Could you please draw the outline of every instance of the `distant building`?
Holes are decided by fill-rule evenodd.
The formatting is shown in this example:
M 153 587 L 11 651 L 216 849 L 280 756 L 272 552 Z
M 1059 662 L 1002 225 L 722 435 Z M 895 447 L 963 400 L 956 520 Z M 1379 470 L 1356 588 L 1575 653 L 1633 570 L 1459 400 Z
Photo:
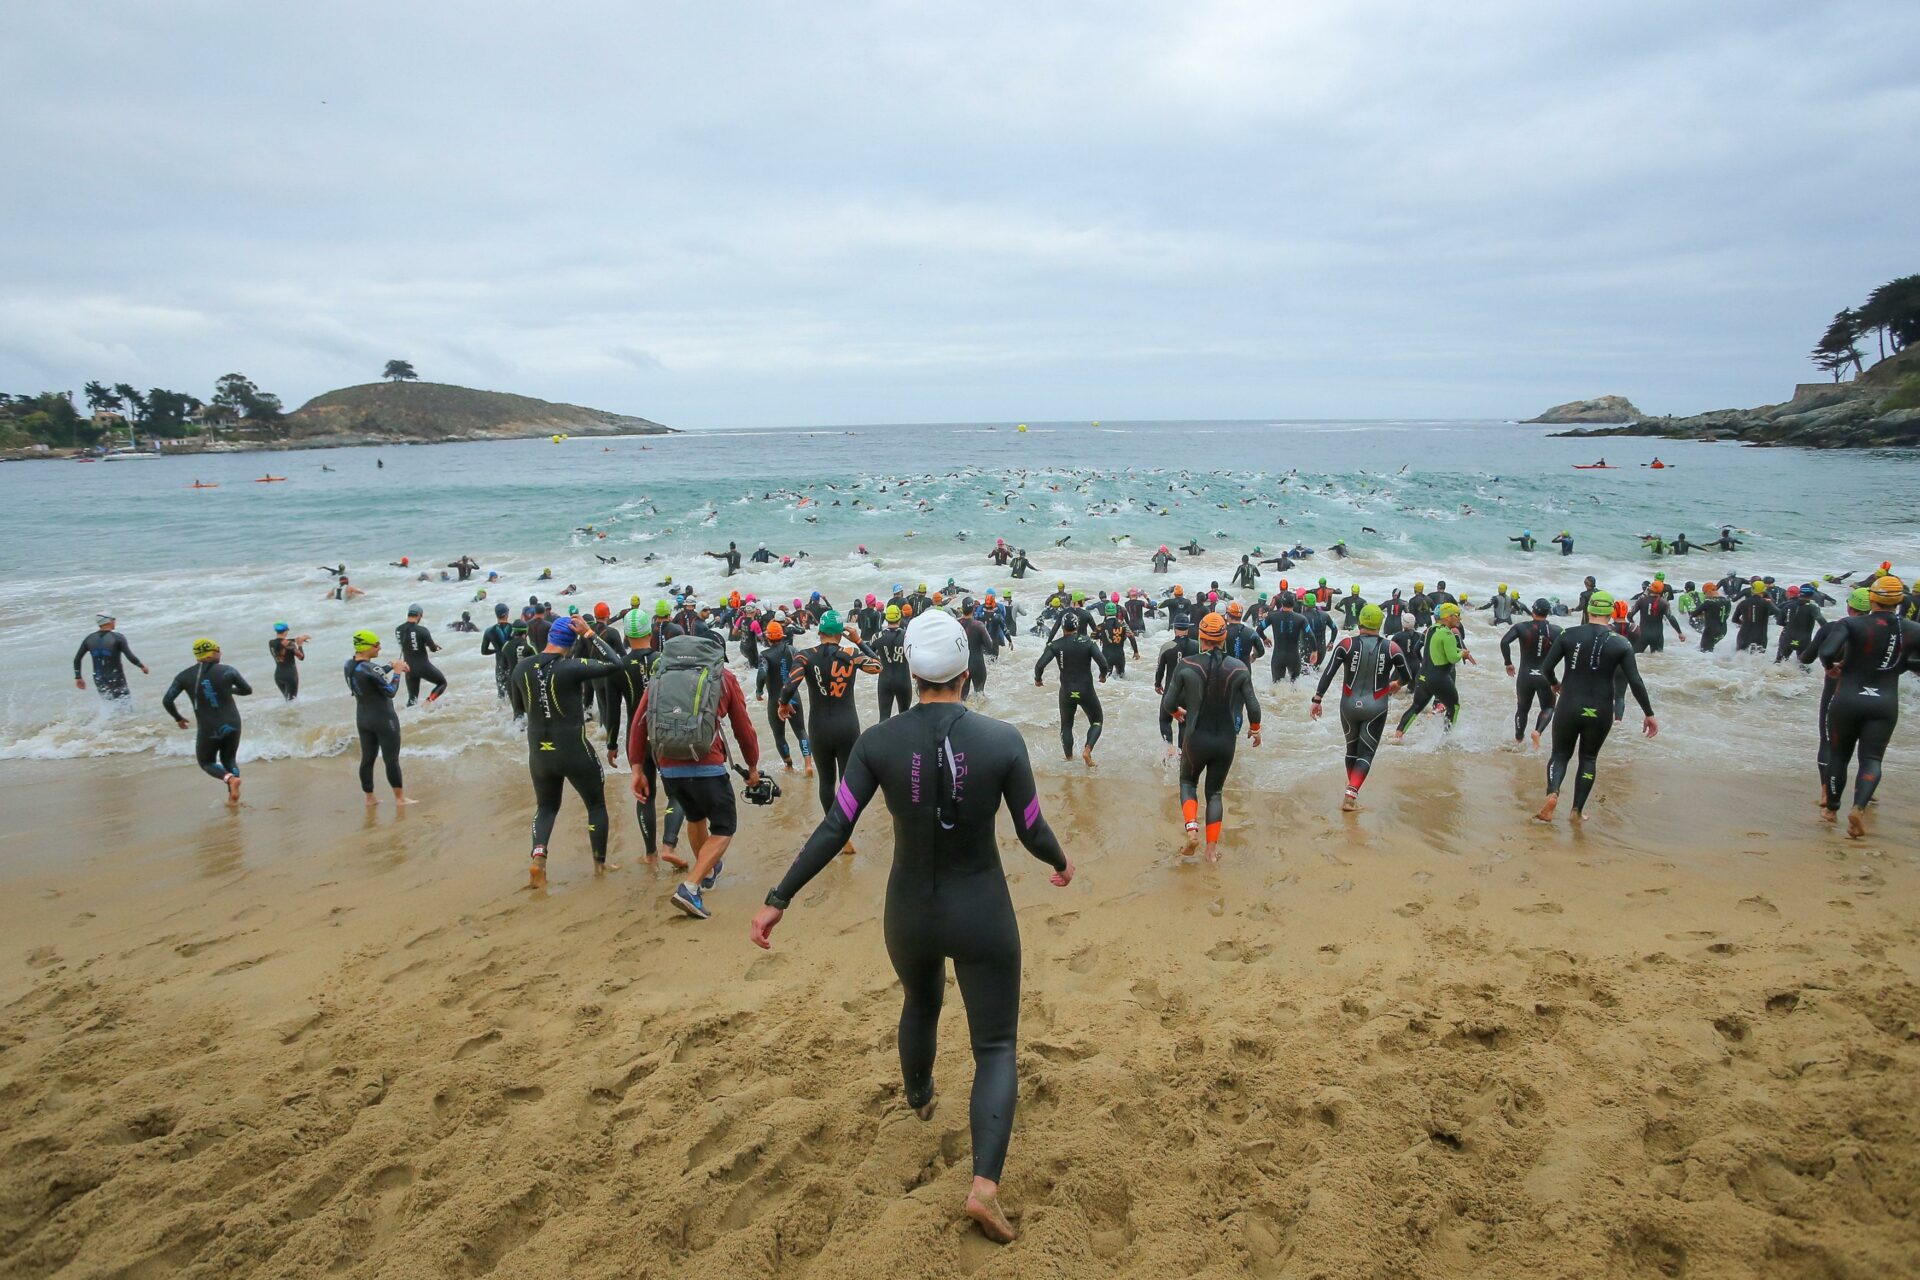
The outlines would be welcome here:
M 125 426 L 126 422 L 125 415 L 116 409 L 95 409 L 91 415 L 90 423 L 97 430 L 117 430 Z

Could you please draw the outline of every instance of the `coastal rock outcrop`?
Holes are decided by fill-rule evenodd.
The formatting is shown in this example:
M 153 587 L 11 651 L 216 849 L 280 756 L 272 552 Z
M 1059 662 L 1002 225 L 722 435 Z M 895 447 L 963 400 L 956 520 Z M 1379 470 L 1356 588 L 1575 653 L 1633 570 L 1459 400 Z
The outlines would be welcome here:
M 1635 422 L 1646 416 L 1624 396 L 1606 395 L 1594 399 L 1578 400 L 1556 406 L 1526 422 L 1542 424 L 1621 424 Z

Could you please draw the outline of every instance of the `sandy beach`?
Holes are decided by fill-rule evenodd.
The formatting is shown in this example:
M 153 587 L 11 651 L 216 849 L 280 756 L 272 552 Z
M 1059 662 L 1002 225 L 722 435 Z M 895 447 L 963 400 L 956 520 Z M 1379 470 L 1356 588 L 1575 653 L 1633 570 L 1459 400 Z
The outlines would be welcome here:
M 672 876 L 637 865 L 631 805 L 615 804 L 617 873 L 592 877 L 574 800 L 562 816 L 549 892 L 522 889 L 529 800 L 523 768 L 498 750 L 408 764 L 416 808 L 366 817 L 344 759 L 250 765 L 246 807 L 232 816 L 188 763 L 145 755 L 5 769 L 0 915 L 0 1276 L 295 1276 L 1320 1277 L 1879 1277 L 1920 1273 L 1920 809 L 1898 742 L 1871 838 L 1852 842 L 1816 823 L 1812 774 L 1711 778 L 1634 763 L 1630 743 L 1612 745 L 1587 829 L 1532 825 L 1543 769 L 1537 755 L 1384 752 L 1360 816 L 1339 816 L 1337 762 L 1309 759 L 1284 791 L 1228 793 L 1227 859 L 1217 870 L 1175 863 L 1171 800 L 1152 774 L 1120 764 L 1089 778 L 1043 763 L 1042 797 L 1081 874 L 1062 891 L 1002 832 L 1025 948 L 1020 1110 L 1003 1193 L 1023 1238 L 1002 1250 L 959 1216 L 968 1170 L 966 1035 L 955 992 L 943 1026 L 940 1111 L 924 1124 L 902 1106 L 893 1042 L 899 996 L 877 926 L 891 837 L 882 810 L 863 825 L 859 856 L 828 869 L 762 954 L 744 936 L 752 910 L 812 824 L 813 791 L 795 779 L 774 808 L 750 811 L 705 925 L 664 907 Z

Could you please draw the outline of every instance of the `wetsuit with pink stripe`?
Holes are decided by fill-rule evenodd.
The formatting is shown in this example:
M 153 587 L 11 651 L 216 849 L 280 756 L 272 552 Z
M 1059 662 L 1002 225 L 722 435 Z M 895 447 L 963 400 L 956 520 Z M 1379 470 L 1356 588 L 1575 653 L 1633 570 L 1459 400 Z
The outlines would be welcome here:
M 847 844 L 860 815 L 878 790 L 884 792 L 896 840 L 884 915 L 884 941 L 905 993 L 897 1040 L 908 1105 L 919 1106 L 929 1100 L 947 959 L 951 957 L 967 1017 L 976 1069 L 970 1108 L 974 1175 L 999 1180 L 1008 1146 L 1017 1096 L 1016 1049 L 1021 967 L 1019 933 L 996 843 L 996 814 L 1004 802 L 1022 846 L 1056 870 L 1065 870 L 1066 856 L 1043 816 L 1025 743 L 1016 728 L 953 703 L 922 703 L 867 730 L 858 740 L 828 812 L 773 893 L 783 900 L 793 899 Z

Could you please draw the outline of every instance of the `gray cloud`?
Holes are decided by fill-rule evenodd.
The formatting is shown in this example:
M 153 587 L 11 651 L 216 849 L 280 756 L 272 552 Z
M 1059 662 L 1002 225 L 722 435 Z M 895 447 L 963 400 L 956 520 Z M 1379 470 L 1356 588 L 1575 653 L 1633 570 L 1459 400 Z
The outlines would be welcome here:
M 889 0 L 828 6 L 341 4 L 319 8 L 109 0 L 89 6 L 14 6 L 0 60 L 1 151 L 15 196 L 0 206 L 0 388 L 76 387 L 90 376 L 204 390 L 236 368 L 295 402 L 408 357 L 426 377 L 510 389 L 692 425 L 1076 417 L 1505 415 L 1608 390 L 1675 412 L 1779 397 L 1829 314 L 1915 264 L 1909 224 L 1920 178 L 1901 158 L 1919 102 L 1920 9 L 1879 4 L 1687 6 L 1634 1 L 1580 11 L 1519 3 L 1282 6 L 1244 1 L 935 7 Z

